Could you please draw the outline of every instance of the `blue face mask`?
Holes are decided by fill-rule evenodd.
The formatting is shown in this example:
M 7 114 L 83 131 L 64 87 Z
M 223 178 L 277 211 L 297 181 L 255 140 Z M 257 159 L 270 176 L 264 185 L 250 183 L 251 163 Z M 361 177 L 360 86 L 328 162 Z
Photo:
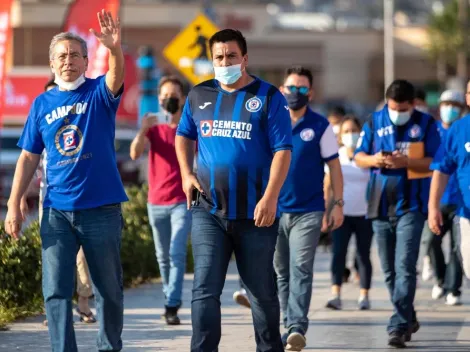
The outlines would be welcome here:
M 235 65 L 223 67 L 214 67 L 215 79 L 222 83 L 222 84 L 229 85 L 236 83 L 240 78 L 242 75 L 241 64 L 237 64 L 239 65 Z
M 444 106 L 440 106 L 440 116 L 442 121 L 446 124 L 451 124 L 459 118 L 461 112 L 460 108 L 459 108 L 455 106 L 448 105 Z

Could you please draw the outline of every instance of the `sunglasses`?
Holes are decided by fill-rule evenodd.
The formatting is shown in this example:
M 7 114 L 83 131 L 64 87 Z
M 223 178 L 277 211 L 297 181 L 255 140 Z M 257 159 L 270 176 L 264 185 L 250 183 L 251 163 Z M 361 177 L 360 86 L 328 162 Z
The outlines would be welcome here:
M 309 87 L 303 86 L 298 87 L 296 86 L 290 85 L 292 86 L 286 86 L 287 90 L 291 93 L 297 93 L 297 92 L 303 95 L 307 95 L 309 91 Z

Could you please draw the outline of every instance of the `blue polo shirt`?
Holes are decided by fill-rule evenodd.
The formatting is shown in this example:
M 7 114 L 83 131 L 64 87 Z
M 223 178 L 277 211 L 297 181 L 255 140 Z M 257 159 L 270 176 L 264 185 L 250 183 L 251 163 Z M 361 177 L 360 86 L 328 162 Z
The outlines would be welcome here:
M 456 172 L 449 177 L 448 183 L 441 200 L 441 206 L 459 206 L 461 202 L 461 194 L 458 185 Z M 439 170 L 439 166 L 440 162 L 444 159 L 445 153 L 445 145 L 449 130 L 444 127 L 441 122 L 438 122 L 438 128 L 441 139 L 441 145 L 433 160 L 431 167 L 430 165 L 431 170 Z
M 324 172 L 324 164 L 329 161 L 338 158 L 338 144 L 332 128 L 327 119 L 307 108 L 305 116 L 296 123 L 292 130 L 293 147 L 292 160 L 288 175 L 280 193 L 279 202 L 279 207 L 281 212 L 293 213 L 298 213 L 318 211 L 325 211 L 325 205 L 323 188 Z
M 442 147 L 442 158 L 437 168 L 441 172 L 452 176 L 455 173 L 457 179 L 457 183 L 462 199 L 461 207 L 459 211 L 459 215 L 470 220 L 470 115 L 468 115 L 453 123 L 448 132 L 446 140 Z
M 292 150 L 292 135 L 287 102 L 277 88 L 262 80 L 255 78 L 250 84 L 233 92 L 228 92 L 222 89 L 216 80 L 209 80 L 194 87 L 189 93 L 177 131 L 177 135 L 198 141 L 197 177 L 205 194 L 201 199 L 201 204 L 211 213 L 227 219 L 253 219 L 255 207 L 263 195 L 269 180 L 270 169 L 274 154 L 280 150 Z

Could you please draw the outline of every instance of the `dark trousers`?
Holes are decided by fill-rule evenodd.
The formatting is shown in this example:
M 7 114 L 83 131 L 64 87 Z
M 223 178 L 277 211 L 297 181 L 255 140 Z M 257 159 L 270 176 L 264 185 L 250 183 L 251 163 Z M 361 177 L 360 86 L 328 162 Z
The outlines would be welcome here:
M 429 254 L 431 261 L 437 280 L 437 284 L 445 289 L 446 293 L 451 293 L 457 296 L 461 296 L 461 291 L 463 272 L 461 263 L 459 257 L 458 228 L 458 223 L 455 222 L 456 208 L 452 206 L 441 207 L 443 219 L 442 235 L 435 235 L 429 228 L 427 220 L 423 229 L 422 238 L 422 242 L 424 253 Z M 450 232 L 451 250 L 447 266 L 442 248 L 442 241 L 447 232 Z
M 345 216 L 343 224 L 341 227 L 333 231 L 333 253 L 331 269 L 332 275 L 332 284 L 341 286 L 343 282 L 344 271 L 346 262 L 347 251 L 350 239 L 353 233 L 355 234 L 357 246 L 355 260 L 358 266 L 358 270 L 360 275 L 360 284 L 362 289 L 370 289 L 372 273 L 372 267 L 370 257 L 370 251 L 373 235 L 372 222 L 364 217 Z
M 234 252 L 239 273 L 250 301 L 257 347 L 256 352 L 284 352 L 280 334 L 280 306 L 278 298 L 273 263 L 274 254 L 278 233 L 278 220 L 270 227 L 256 227 L 253 220 L 225 220 L 211 214 L 201 207 L 197 206 L 192 208 L 192 231 L 191 235 L 194 260 L 194 277 L 192 297 L 192 325 L 193 333 L 191 343 L 191 352 L 216 352 L 221 338 L 221 319 L 220 298 L 224 286 L 227 268 L 233 252 Z

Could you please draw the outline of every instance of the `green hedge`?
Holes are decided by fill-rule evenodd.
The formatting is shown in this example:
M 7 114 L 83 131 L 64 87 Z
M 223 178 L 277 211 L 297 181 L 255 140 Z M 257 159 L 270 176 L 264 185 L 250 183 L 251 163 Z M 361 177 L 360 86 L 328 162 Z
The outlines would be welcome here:
M 24 235 L 18 242 L 5 235 L 3 224 L 0 223 L 0 328 L 5 326 L 5 324 L 19 318 L 43 312 L 43 303 L 41 283 L 41 247 L 38 222 L 37 221 L 24 230 Z M 123 204 L 123 213 L 125 225 L 122 237 L 121 257 L 124 275 L 124 286 L 128 287 L 143 283 L 160 276 L 156 259 L 153 239 L 148 221 L 147 206 L 147 186 L 142 188 L 134 187 L 126 189 L 130 201 Z M 187 272 L 193 272 L 193 261 L 191 248 L 188 240 Z

